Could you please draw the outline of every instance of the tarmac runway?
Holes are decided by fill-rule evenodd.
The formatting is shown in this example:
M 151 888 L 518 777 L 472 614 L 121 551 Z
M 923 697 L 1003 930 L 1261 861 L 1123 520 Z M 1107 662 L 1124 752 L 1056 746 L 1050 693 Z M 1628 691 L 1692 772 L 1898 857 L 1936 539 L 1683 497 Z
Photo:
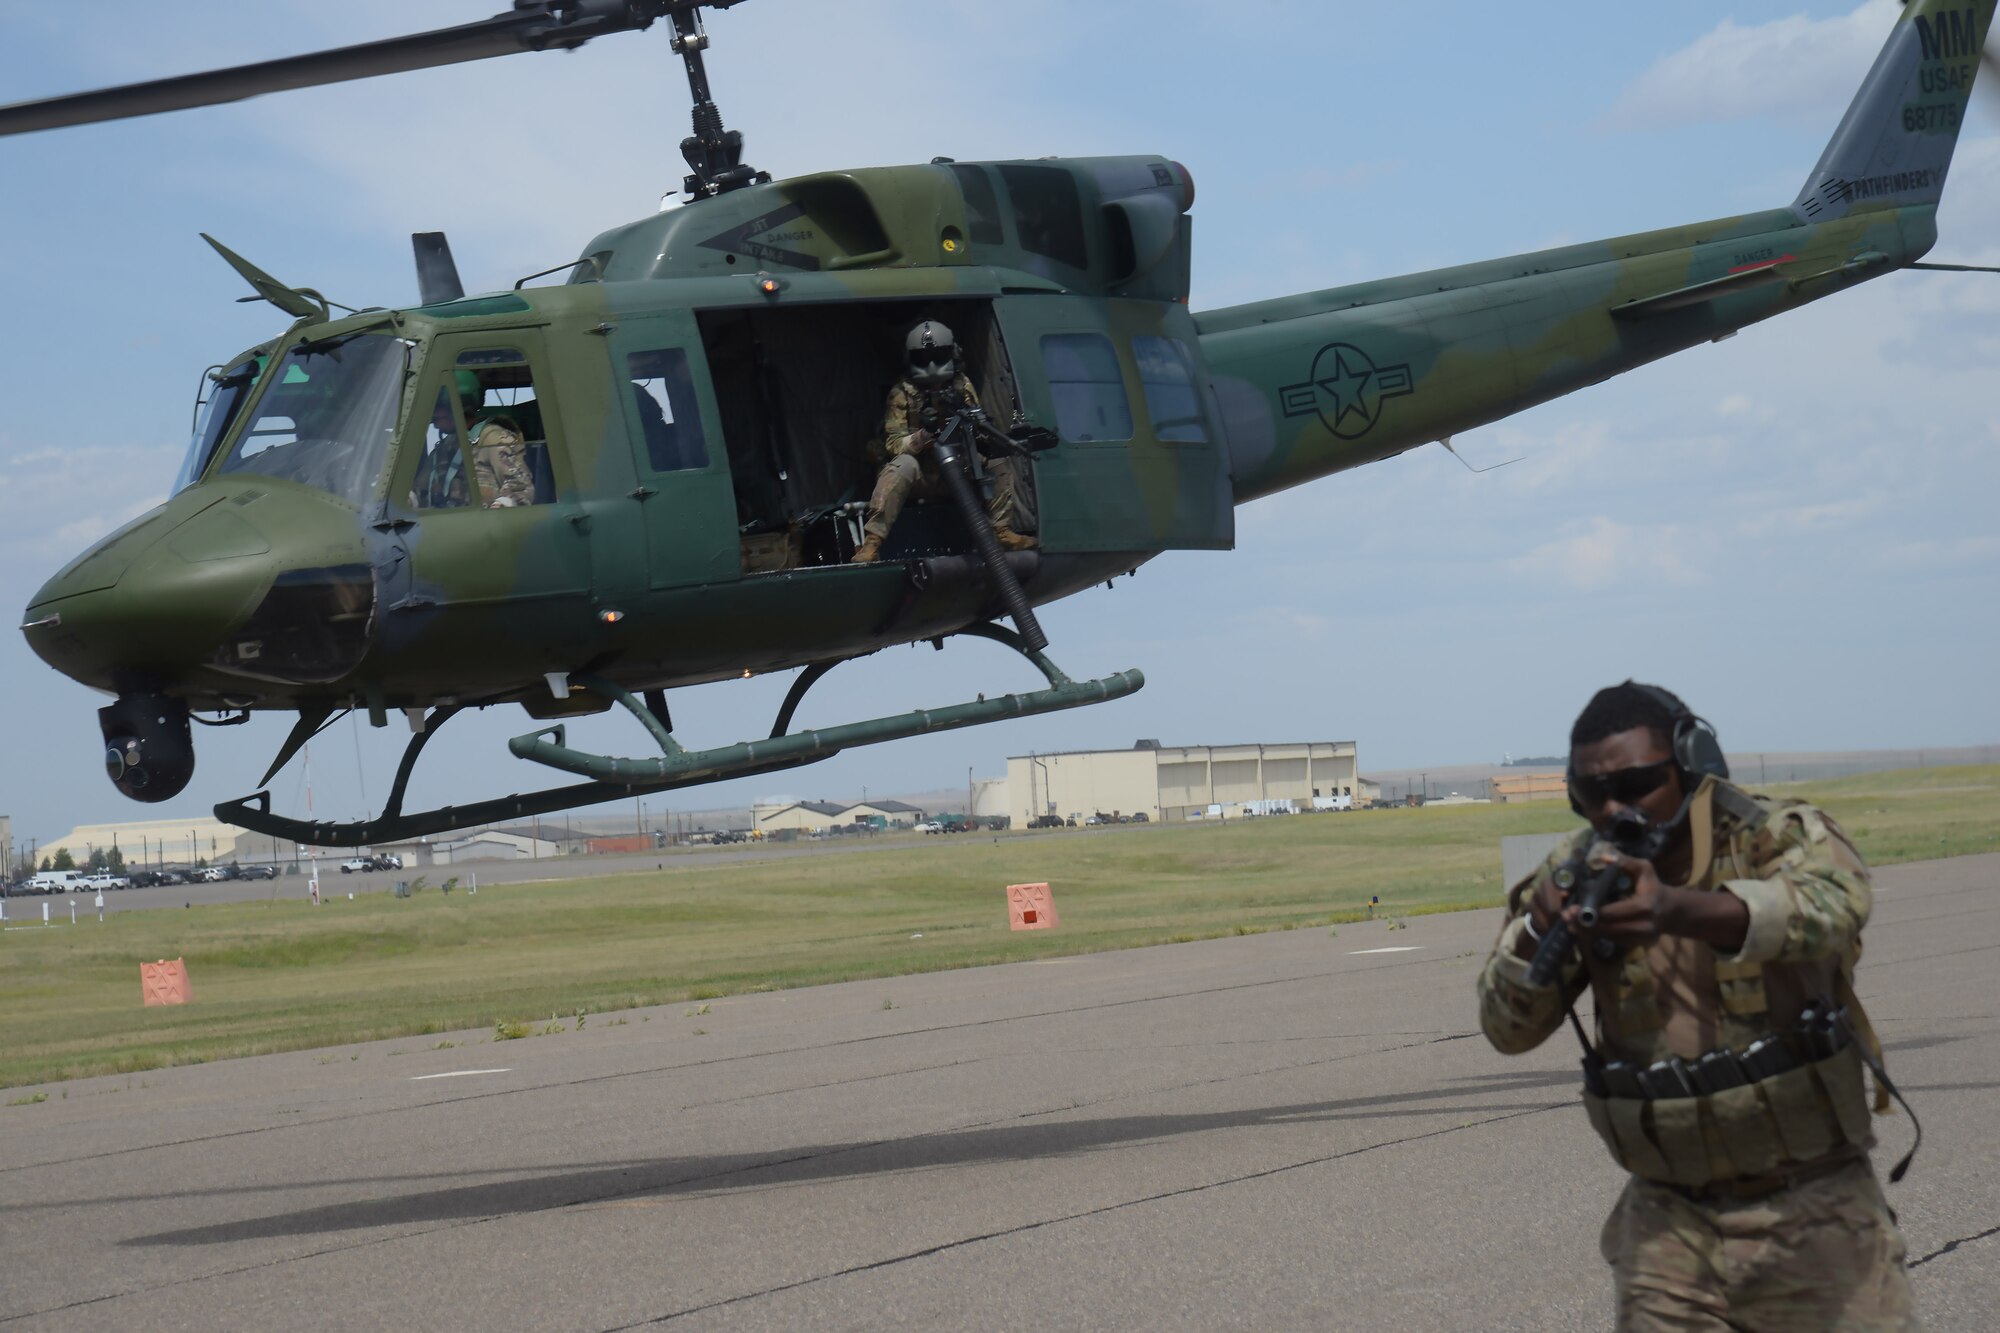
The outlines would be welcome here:
M 1588 1129 L 1575 1094 L 1577 1051 L 1565 1033 L 1527 1057 L 1501 1058 L 1478 1036 L 1471 986 L 1498 919 L 1485 912 L 1256 936 L 593 1016 L 584 1028 L 498 1043 L 486 1032 L 426 1037 L 48 1086 L 48 1101 L 0 1110 L 0 1325 L 39 1328 L 611 1329 L 656 1322 L 689 1329 L 1070 1328 L 1603 1329 L 1610 1287 L 1596 1237 L 1622 1177 Z M 2000 1075 L 1995 983 L 2000 855 L 1885 869 L 1859 987 L 1890 1047 L 1891 1070 L 1924 1117 L 1925 1145 L 1908 1180 L 1892 1189 L 1930 1329 L 1988 1329 L 2000 1304 L 2000 1148 L 1990 1107 Z M 1909 1118 L 1878 1120 L 1884 1166 L 1910 1142 Z

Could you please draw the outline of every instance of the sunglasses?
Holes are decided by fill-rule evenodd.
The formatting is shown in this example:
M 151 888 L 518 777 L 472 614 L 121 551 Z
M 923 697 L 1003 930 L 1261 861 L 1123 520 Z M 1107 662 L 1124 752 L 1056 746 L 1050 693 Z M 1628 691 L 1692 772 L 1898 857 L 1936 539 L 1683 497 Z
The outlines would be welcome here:
M 1671 760 L 1653 764 L 1626 768 L 1589 776 L 1572 774 L 1569 778 L 1569 788 L 1578 803 L 1587 808 L 1599 808 L 1613 801 L 1623 805 L 1631 805 L 1649 795 L 1662 786 L 1675 766 Z

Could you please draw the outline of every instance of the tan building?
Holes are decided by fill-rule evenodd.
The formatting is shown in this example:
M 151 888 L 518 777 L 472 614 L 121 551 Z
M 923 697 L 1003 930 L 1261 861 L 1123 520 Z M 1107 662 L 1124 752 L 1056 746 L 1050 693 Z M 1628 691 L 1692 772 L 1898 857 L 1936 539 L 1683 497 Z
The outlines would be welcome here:
M 454 838 L 435 836 L 375 845 L 372 850 L 378 853 L 393 853 L 401 858 L 405 870 L 438 865 L 461 864 L 477 860 L 553 859 L 565 855 L 562 843 L 496 829 L 483 829 L 474 833 Z M 322 850 L 322 860 L 332 856 L 346 857 L 347 852 Z
M 116 845 L 128 867 L 191 866 L 198 860 L 212 864 L 288 862 L 295 858 L 294 843 L 226 825 L 210 816 L 177 819 L 81 825 L 64 837 L 38 846 L 37 861 L 67 847 L 75 863 L 81 867 L 95 848 L 108 851 Z
M 890 828 L 914 828 L 923 818 L 925 812 L 917 807 L 898 801 L 886 800 L 882 801 L 867 801 L 840 809 L 835 822 L 842 823 L 861 823 L 869 817 L 880 817 Z
M 1496 776 L 1490 779 L 1492 802 L 1497 803 L 1519 803 L 1523 802 L 1568 799 L 1566 776 L 1560 773 L 1531 773 L 1516 775 Z
M 769 834 L 787 830 L 810 832 L 852 822 L 845 814 L 846 807 L 828 802 L 809 801 L 782 805 L 756 805 L 752 811 L 754 829 L 761 833 Z
M 1355 798 L 1358 786 L 1354 741 L 1165 748 L 1146 741 L 1129 750 L 1076 752 L 1010 757 L 1008 773 L 1009 812 L 1016 828 L 1028 826 L 1038 815 L 1083 819 L 1095 813 L 1130 815 L 1142 813 L 1150 820 L 1179 821 L 1218 813 L 1230 818 L 1263 803 L 1291 802 L 1295 809 L 1311 810 L 1314 798 Z

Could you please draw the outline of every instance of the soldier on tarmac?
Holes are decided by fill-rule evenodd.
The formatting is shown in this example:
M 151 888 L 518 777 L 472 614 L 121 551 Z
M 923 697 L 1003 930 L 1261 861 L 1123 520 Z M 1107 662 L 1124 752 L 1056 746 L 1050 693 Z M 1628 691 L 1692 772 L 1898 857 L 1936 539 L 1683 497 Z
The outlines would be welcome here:
M 1572 727 L 1568 777 L 1572 806 L 1590 823 L 1508 894 L 1507 921 L 1477 983 L 1483 1031 L 1498 1050 L 1511 1055 L 1537 1047 L 1570 1017 L 1586 1049 L 1584 1101 L 1592 1126 L 1631 1178 L 1602 1232 L 1602 1253 L 1614 1271 L 1619 1330 L 1900 1330 L 1917 1328 L 1902 1239 L 1867 1154 L 1874 1143 L 1863 1064 L 1876 1073 L 1875 1111 L 1889 1110 L 1879 1042 L 1853 991 L 1852 972 L 1873 898 L 1867 867 L 1835 820 L 1808 804 L 1751 794 L 1731 784 L 1714 730 L 1665 689 L 1629 682 L 1598 691 Z M 1602 871 L 1620 891 L 1586 927 L 1576 886 Z M 1589 1043 L 1571 1008 L 1587 988 L 1593 995 L 1598 1041 Z M 1548 984 L 1536 984 L 1532 963 L 1550 935 Z
M 924 320 L 912 328 L 906 339 L 907 374 L 889 392 L 885 410 L 883 441 L 889 456 L 879 471 L 867 508 L 864 539 L 852 557 L 852 563 L 874 563 L 906 502 L 914 496 L 938 493 L 943 488 L 932 446 L 941 423 L 935 413 L 961 406 L 980 407 L 971 380 L 959 369 L 952 331 L 937 320 Z M 1011 458 L 991 458 L 984 465 L 992 486 L 987 511 L 1002 550 L 1023 550 L 1036 546 L 1036 538 L 1018 532 L 1015 473 Z

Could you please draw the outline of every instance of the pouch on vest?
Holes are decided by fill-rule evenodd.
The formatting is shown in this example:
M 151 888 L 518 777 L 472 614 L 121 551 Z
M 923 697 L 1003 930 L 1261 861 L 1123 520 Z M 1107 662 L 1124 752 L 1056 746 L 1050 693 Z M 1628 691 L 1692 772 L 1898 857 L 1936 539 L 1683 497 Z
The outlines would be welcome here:
M 1615 1098 L 1601 1101 L 1605 1113 L 1603 1122 L 1612 1132 L 1603 1136 L 1615 1160 L 1628 1171 L 1649 1179 L 1667 1179 L 1670 1167 L 1643 1129 L 1642 1120 L 1647 1103 L 1637 1099 Z M 1585 1093 L 1587 1103 L 1592 1095 Z
M 1869 1106 L 1858 1045 L 1851 1042 L 1832 1057 L 1809 1066 L 1820 1086 L 1826 1102 L 1831 1106 L 1841 1133 L 1847 1142 L 1859 1147 L 1867 1147 L 1871 1136 Z
M 1707 1098 L 1715 1140 L 1733 1168 L 1735 1175 L 1744 1177 L 1761 1175 L 1773 1170 L 1786 1160 L 1786 1150 L 1767 1100 L 1757 1084 L 1752 1083 L 1724 1090 Z
M 1701 1105 L 1707 1098 L 1689 1097 L 1656 1099 L 1642 1103 L 1649 1114 L 1653 1139 L 1671 1174 L 1659 1178 L 1671 1183 L 1692 1186 L 1708 1183 L 1715 1178 L 1701 1127 Z

